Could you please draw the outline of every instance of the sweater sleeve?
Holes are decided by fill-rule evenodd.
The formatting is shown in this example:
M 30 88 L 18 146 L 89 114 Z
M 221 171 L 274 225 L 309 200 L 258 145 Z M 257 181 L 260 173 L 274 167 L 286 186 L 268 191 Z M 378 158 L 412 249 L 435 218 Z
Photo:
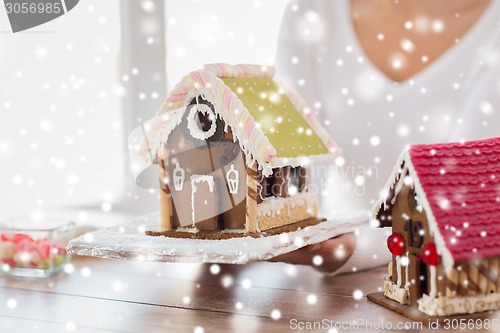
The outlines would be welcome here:
M 469 83 L 463 87 L 462 98 L 458 101 L 457 106 L 459 113 L 459 117 L 450 141 L 473 140 L 482 139 L 500 136 L 500 59 L 490 59 L 486 61 L 480 58 L 475 73 L 470 75 Z

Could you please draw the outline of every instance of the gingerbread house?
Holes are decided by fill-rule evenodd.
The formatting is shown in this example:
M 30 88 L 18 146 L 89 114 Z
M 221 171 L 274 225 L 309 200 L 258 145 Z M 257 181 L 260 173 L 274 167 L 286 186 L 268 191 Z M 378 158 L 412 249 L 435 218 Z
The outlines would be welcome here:
M 308 169 L 312 164 L 333 159 L 339 150 L 325 130 L 314 118 L 311 111 L 300 96 L 273 79 L 274 68 L 251 65 L 241 65 L 211 64 L 189 74 L 178 83 L 162 106 L 157 117 L 137 131 L 143 135 L 144 140 L 131 139 L 130 144 L 134 158 L 132 163 L 136 173 L 141 173 L 147 165 L 155 164 L 158 169 L 160 189 L 161 231 L 147 231 L 151 235 L 199 238 L 222 238 L 246 235 L 261 236 L 317 223 L 317 199 L 308 186 L 310 175 Z
M 500 137 L 485 140 L 455 143 L 420 145 L 411 146 L 401 154 L 396 167 L 387 184 L 384 194 L 374 208 L 375 221 L 382 227 L 392 227 L 392 232 L 387 241 L 389 249 L 393 255 L 384 284 L 384 293 L 387 302 L 395 302 L 416 308 L 427 315 L 440 316 L 472 313 L 500 309 Z

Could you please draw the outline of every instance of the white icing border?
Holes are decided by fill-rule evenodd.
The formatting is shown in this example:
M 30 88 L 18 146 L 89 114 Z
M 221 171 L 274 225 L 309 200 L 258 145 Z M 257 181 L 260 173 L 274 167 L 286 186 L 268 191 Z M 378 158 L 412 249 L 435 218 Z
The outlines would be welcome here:
M 204 175 L 194 174 L 190 176 L 191 184 L 191 197 L 192 219 L 192 224 L 194 227 L 196 222 L 195 215 L 195 203 L 194 196 L 197 191 L 196 183 L 197 184 L 199 184 L 203 182 L 207 182 L 209 189 L 209 190 L 212 194 L 214 190 L 214 179 L 212 175 Z
M 484 295 L 449 297 L 442 296 L 435 298 L 431 298 L 429 295 L 425 294 L 419 300 L 418 310 L 430 316 L 445 316 L 461 314 L 469 314 L 500 309 L 500 306 L 496 305 L 500 303 L 500 293 L 492 293 Z M 483 305 L 481 309 L 476 310 L 476 303 L 482 302 Z M 453 311 L 448 311 L 451 310 L 450 305 L 452 306 Z M 471 307 L 467 308 L 466 303 Z
M 189 130 L 191 135 L 195 138 L 200 140 L 204 140 L 209 138 L 215 134 L 217 125 L 216 124 L 216 116 L 212 110 L 208 105 L 204 104 L 195 104 L 191 109 L 188 115 L 187 120 L 187 126 Z M 205 132 L 199 126 L 195 118 L 198 112 L 202 113 L 204 115 L 209 114 L 209 118 L 212 122 L 209 130 Z
M 421 184 L 420 180 L 411 160 L 411 156 L 408 147 L 399 156 L 396 166 L 390 176 L 384 187 L 382 194 L 373 207 L 372 214 L 373 218 L 376 218 L 381 209 L 386 210 L 386 202 L 390 199 L 388 196 L 393 186 L 402 187 L 399 183 L 404 183 L 404 173 L 396 184 L 396 176 L 403 170 L 408 170 L 409 174 L 412 179 L 412 183 L 420 204 L 426 212 L 430 235 L 433 236 L 437 251 L 441 258 L 444 267 L 447 273 L 452 269 L 455 262 L 450 252 L 447 247 L 443 237 L 440 232 L 439 228 L 429 202 Z M 401 164 L 405 163 L 404 168 L 401 170 Z M 394 197 L 396 197 L 398 193 L 395 193 Z

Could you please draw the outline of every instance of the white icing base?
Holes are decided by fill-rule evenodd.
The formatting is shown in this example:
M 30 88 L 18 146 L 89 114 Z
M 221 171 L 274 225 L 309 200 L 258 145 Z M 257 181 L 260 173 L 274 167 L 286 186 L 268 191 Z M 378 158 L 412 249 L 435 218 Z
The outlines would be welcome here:
M 224 229 L 220 231 L 221 233 L 234 234 L 243 234 L 247 233 L 247 230 L 245 229 Z
M 500 293 L 492 293 L 485 295 L 471 296 L 443 297 L 432 298 L 428 295 L 424 294 L 422 298 L 419 301 L 419 305 L 418 307 L 419 311 L 431 316 L 445 316 L 457 314 L 469 314 L 486 311 L 496 310 L 500 309 Z
M 386 276 L 384 280 L 384 296 L 395 301 L 396 301 L 401 304 L 408 304 L 409 300 L 409 293 L 407 289 L 399 286 L 395 283 L 391 281 L 390 276 Z
M 199 232 L 199 229 L 195 227 L 180 227 L 174 230 L 180 232 L 195 233 Z
M 292 207 L 302 206 L 307 204 L 308 211 L 312 212 L 314 208 L 317 203 L 317 195 L 307 192 L 303 192 L 299 193 L 292 197 L 269 197 L 264 199 L 261 203 L 257 204 L 257 218 L 264 216 L 269 216 L 274 217 L 277 215 L 283 214 L 281 211 L 287 206 L 288 210 Z M 289 210 L 287 213 L 290 214 Z

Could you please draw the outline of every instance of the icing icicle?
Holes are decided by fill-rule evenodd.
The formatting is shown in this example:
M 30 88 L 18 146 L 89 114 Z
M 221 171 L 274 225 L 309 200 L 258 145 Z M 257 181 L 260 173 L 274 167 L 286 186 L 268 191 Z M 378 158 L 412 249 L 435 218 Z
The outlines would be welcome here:
M 437 294 L 437 271 L 436 266 L 433 266 L 433 265 L 429 267 L 430 269 L 430 289 L 429 296 L 432 298 L 436 298 Z
M 397 280 L 397 284 L 400 288 L 402 284 L 402 276 L 401 278 L 402 270 L 401 262 L 401 258 L 398 254 L 398 256 L 396 256 L 396 262 Z

